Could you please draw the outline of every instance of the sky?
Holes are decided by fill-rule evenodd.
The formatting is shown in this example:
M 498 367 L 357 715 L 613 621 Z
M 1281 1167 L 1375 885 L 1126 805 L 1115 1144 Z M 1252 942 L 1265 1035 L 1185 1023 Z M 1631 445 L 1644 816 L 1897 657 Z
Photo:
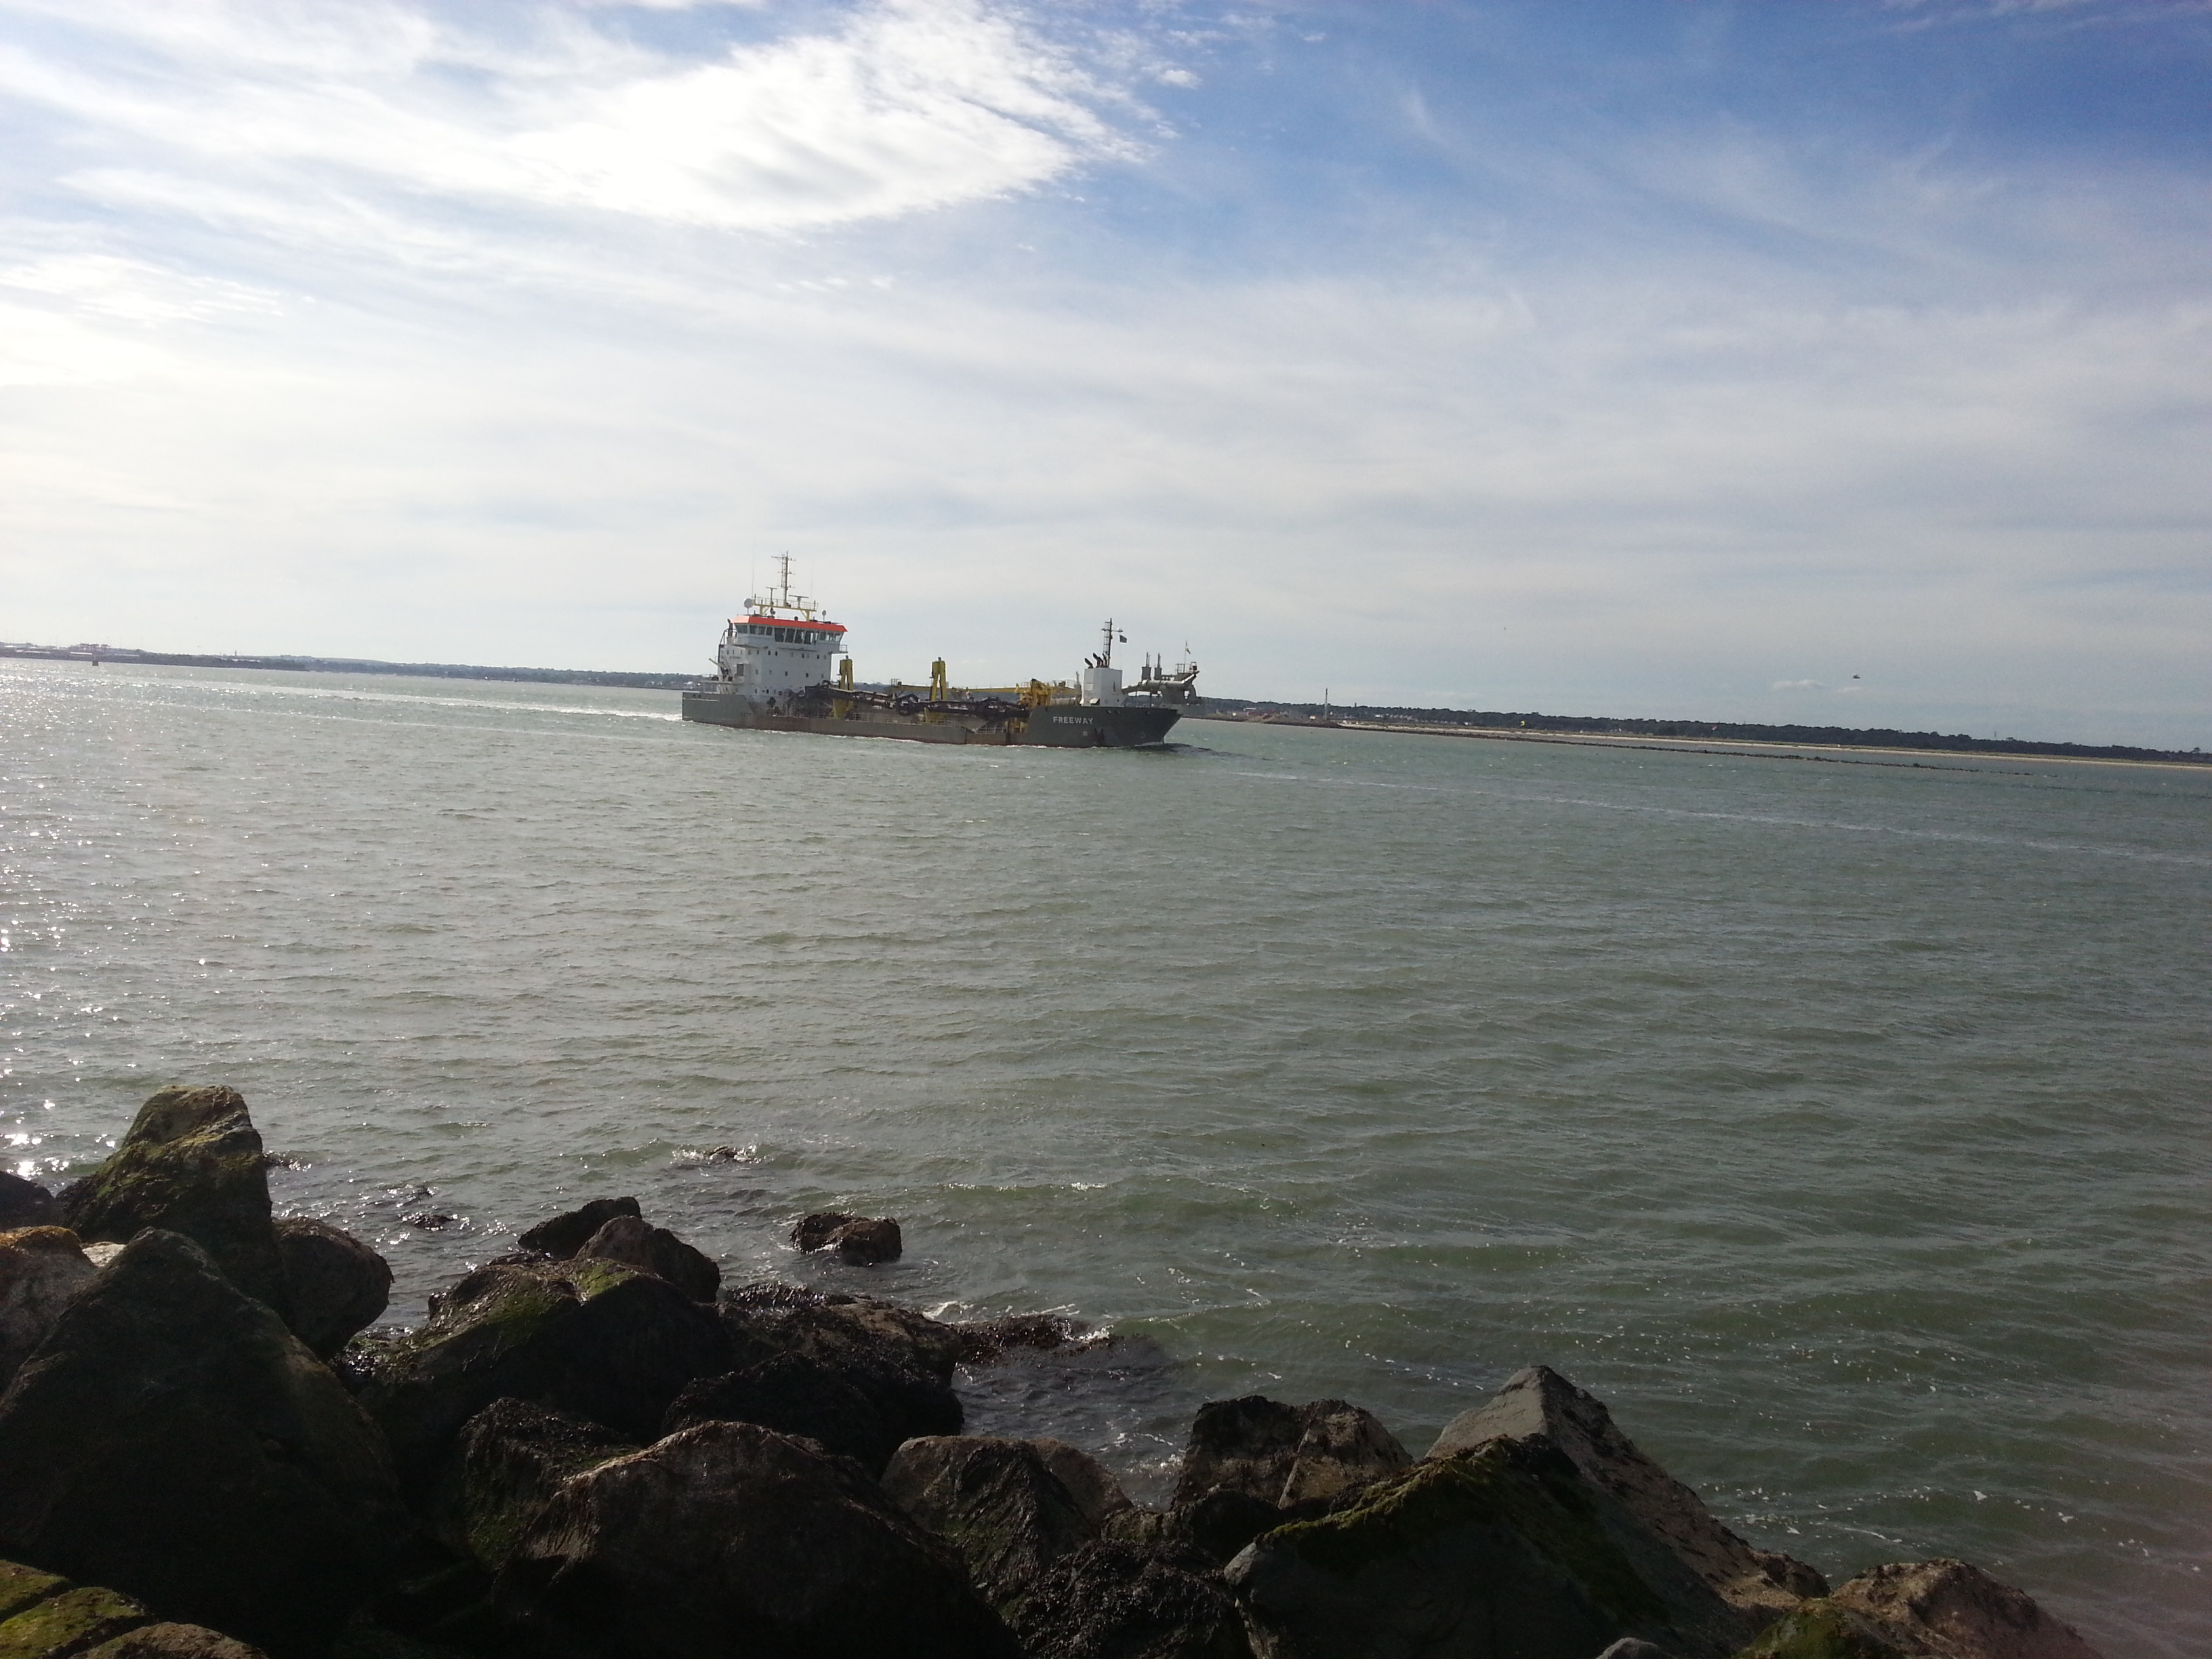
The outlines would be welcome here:
M 968 684 L 1071 673 L 1110 614 L 1138 649 L 1194 654 L 1218 696 L 1872 726 L 2191 748 L 2212 737 L 2212 7 L 2186 0 L 1455 0 L 548 3 L 519 0 L 0 0 L 0 640 L 615 669 L 703 670 L 720 627 L 782 555 L 849 635 L 861 678 L 921 678 L 939 653 Z

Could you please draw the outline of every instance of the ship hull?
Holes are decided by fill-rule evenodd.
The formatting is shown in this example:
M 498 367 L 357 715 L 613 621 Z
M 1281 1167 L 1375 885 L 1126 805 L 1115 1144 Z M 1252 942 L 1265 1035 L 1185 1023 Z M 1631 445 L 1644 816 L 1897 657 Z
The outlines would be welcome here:
M 1173 707 L 1056 705 L 1030 710 L 1024 719 L 994 723 L 958 714 L 901 715 L 884 709 L 854 707 L 848 717 L 762 712 L 746 699 L 688 690 L 683 696 L 683 720 L 740 728 L 947 744 L 1020 744 L 1090 748 L 1135 748 L 1161 744 L 1182 712 Z

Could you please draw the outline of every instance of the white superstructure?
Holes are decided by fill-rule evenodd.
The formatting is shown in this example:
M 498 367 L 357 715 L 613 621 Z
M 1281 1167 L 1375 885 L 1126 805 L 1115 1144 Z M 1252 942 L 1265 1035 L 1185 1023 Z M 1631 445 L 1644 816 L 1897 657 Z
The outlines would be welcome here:
M 1104 625 L 1104 641 L 1101 653 L 1085 659 L 1080 675 L 1079 701 L 1082 704 L 1095 706 L 1120 706 L 1125 702 L 1122 671 L 1112 665 L 1112 647 L 1116 641 L 1126 643 L 1126 635 L 1117 635 L 1114 622 L 1109 618 Z
M 814 600 L 791 592 L 789 556 L 779 557 L 780 580 L 767 595 L 749 598 L 745 616 L 730 620 L 716 654 L 717 678 L 710 688 L 720 695 L 738 696 L 762 709 L 785 708 L 807 689 L 829 683 L 834 678 L 834 659 L 843 652 L 847 629 L 823 617 Z

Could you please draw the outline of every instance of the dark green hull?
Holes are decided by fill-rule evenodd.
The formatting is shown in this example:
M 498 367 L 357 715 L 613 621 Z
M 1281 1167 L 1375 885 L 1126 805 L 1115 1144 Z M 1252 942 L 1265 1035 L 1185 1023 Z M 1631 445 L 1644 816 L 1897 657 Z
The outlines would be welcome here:
M 1161 744 L 1182 712 L 1172 706 L 1051 704 L 1005 721 L 989 721 L 958 713 L 900 714 L 884 709 L 854 706 L 848 715 L 759 713 L 747 700 L 699 691 L 684 693 L 681 714 L 684 720 L 744 728 L 937 743 L 1132 748 Z

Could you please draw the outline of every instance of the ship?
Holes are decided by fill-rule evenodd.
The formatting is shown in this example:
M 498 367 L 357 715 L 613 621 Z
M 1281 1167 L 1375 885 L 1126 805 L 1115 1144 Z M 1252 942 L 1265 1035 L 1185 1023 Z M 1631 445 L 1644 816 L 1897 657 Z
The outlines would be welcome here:
M 1076 678 L 989 688 L 954 688 L 942 658 L 933 663 L 928 687 L 859 683 L 844 625 L 830 619 L 814 600 L 792 591 L 790 558 L 784 556 L 776 586 L 748 599 L 744 614 L 730 619 L 717 648 L 714 677 L 696 682 L 682 694 L 684 720 L 743 728 L 939 743 L 1130 748 L 1159 744 L 1196 696 L 1197 664 L 1146 654 L 1133 684 L 1114 662 L 1114 647 L 1127 641 L 1109 618 L 1099 652 L 1085 657 Z

